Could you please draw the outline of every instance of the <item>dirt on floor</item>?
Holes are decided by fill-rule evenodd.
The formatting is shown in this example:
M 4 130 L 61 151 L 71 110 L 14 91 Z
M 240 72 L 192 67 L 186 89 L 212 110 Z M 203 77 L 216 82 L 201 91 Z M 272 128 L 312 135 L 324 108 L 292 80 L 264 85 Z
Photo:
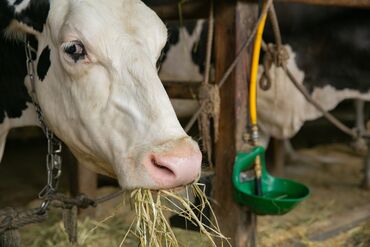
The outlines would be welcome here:
M 297 152 L 299 159 L 288 162 L 286 169 L 286 177 L 299 181 L 307 185 L 311 191 L 310 197 L 291 212 L 282 216 L 264 216 L 258 218 L 258 239 L 260 246 L 327 246 L 339 247 L 344 246 L 370 246 L 370 192 L 359 187 L 363 178 L 363 156 L 357 154 L 345 145 L 334 144 L 332 145 L 318 146 L 312 149 L 303 149 Z

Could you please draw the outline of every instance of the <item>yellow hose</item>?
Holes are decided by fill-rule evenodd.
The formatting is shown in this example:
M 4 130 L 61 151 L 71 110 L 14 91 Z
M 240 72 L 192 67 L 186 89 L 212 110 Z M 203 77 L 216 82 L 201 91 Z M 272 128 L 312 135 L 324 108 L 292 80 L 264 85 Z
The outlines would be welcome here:
M 255 42 L 253 50 L 252 65 L 251 69 L 250 88 L 250 97 L 249 101 L 250 113 L 250 117 L 252 126 L 258 125 L 257 124 L 257 77 L 259 62 L 260 53 L 261 47 L 262 37 L 266 21 L 267 13 L 267 11 L 262 18 L 259 24 L 256 35 L 255 40 Z

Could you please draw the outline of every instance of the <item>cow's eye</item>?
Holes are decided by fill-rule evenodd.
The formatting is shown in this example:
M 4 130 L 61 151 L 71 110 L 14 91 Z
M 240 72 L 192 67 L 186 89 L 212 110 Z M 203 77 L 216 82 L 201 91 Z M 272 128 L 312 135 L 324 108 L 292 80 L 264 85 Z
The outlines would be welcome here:
M 67 42 L 62 45 L 64 52 L 74 60 L 74 62 L 76 62 L 82 59 L 84 59 L 87 54 L 84 46 L 82 42 L 75 40 L 77 41 L 73 41 Z

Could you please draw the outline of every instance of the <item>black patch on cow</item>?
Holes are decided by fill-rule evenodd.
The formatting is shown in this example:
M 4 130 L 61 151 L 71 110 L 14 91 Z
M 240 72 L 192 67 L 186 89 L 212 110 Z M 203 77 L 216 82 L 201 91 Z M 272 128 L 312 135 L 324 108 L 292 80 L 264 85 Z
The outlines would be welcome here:
M 317 15 L 301 16 L 309 19 L 304 28 L 299 29 L 300 32 L 282 34 L 284 43 L 291 45 L 293 50 L 296 54 L 296 62 L 299 68 L 305 72 L 304 86 L 312 93 L 315 88 L 322 88 L 329 85 L 338 90 L 350 89 L 358 91 L 362 93 L 370 91 L 370 72 L 369 68 L 370 54 L 370 11 L 366 10 L 352 9 L 347 9 L 344 11 L 338 11 L 332 14 L 330 18 L 319 24 L 313 19 L 323 15 L 319 13 Z M 282 25 L 281 30 L 287 29 Z M 321 7 L 318 11 L 324 11 Z M 312 26 L 309 23 L 316 23 Z
M 37 66 L 37 74 L 41 81 L 43 81 L 49 69 L 51 64 L 50 57 L 50 50 L 48 46 L 44 48 L 40 56 Z
M 191 55 L 193 63 L 194 63 L 199 66 L 198 67 L 199 73 L 204 74 L 205 70 L 205 64 L 207 49 L 208 26 L 208 25 L 209 24 L 205 21 L 202 26 L 200 37 L 194 44 L 192 48 L 192 53 Z
M 195 29 L 197 22 L 195 21 L 189 21 L 191 22 L 187 22 L 185 25 L 185 27 L 190 36 L 192 35 Z
M 17 0 L 14 4 L 14 6 L 9 6 L 8 1 L 4 0 L 0 0 L 0 30 L 4 30 L 10 23 L 14 19 L 25 24 L 40 32 L 42 32 L 47 19 L 50 7 L 49 0 L 30 0 L 29 5 L 23 11 L 19 13 L 15 13 L 15 6 L 16 6 L 23 2 L 23 0 Z
M 15 14 L 15 19 L 27 25 L 40 32 L 42 32 L 47 19 L 49 13 L 50 5 L 49 0 L 31 0 L 28 7 L 25 9 L 20 13 Z
M 22 3 L 24 1 L 22 0 L 17 0 L 14 2 L 14 6 L 15 4 L 16 6 Z
M 179 30 L 177 25 L 173 22 L 169 22 L 171 23 L 167 23 L 168 35 L 168 39 L 164 47 L 161 52 L 161 54 L 157 62 L 157 68 L 161 69 L 161 64 L 165 61 L 167 57 L 167 53 L 172 45 L 176 45 L 179 41 Z
M 6 116 L 10 118 L 17 118 L 21 117 L 22 113 L 27 107 L 27 102 L 32 102 L 24 83 L 24 79 L 27 74 L 26 63 L 26 57 L 23 42 L 10 41 L 9 39 L 5 39 L 1 33 L 0 38 L 0 124 L 3 122 Z
M 174 22 L 170 22 L 172 23 L 167 24 L 168 34 L 168 39 L 167 43 L 170 45 L 176 45 L 179 41 L 179 28 Z
M 1 33 L 0 35 L 3 36 L 3 30 L 9 25 L 12 20 L 14 16 L 14 8 L 13 6 L 9 6 L 7 1 L 3 0 L 0 0 L 0 29 Z

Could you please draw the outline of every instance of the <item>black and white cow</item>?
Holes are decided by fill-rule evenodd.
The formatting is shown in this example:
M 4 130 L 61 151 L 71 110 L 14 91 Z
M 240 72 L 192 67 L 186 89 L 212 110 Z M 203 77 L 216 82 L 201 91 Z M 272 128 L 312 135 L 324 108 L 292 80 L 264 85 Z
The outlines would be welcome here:
M 173 188 L 190 183 L 198 177 L 200 172 L 201 156 L 198 145 L 185 133 L 178 121 L 157 73 L 156 62 L 167 39 L 167 29 L 155 13 L 139 0 L 79 0 L 52 1 L 42 0 L 0 0 L 0 150 L 1 158 L 7 134 L 11 128 L 37 124 L 34 108 L 29 95 L 30 82 L 26 69 L 26 60 L 23 41 L 27 36 L 37 51 L 34 62 L 36 66 L 36 95 L 49 127 L 71 150 L 79 162 L 100 173 L 118 178 L 122 187 L 127 189 L 139 187 L 154 188 Z
M 308 90 L 314 99 L 320 103 L 326 110 L 331 110 L 339 103 L 345 99 L 355 98 L 370 101 L 370 71 L 366 62 L 370 60 L 370 12 L 366 10 L 358 10 L 338 8 L 313 7 L 305 5 L 287 4 L 277 5 L 277 11 L 281 26 L 283 41 L 289 54 L 288 66 L 299 80 Z M 293 85 L 285 74 L 282 69 L 272 66 L 270 73 L 272 80 L 272 87 L 266 91 L 259 88 L 258 93 L 258 114 L 260 127 L 267 135 L 283 139 L 293 137 L 302 126 L 305 121 L 322 117 L 321 113 L 314 108 Z M 160 76 L 167 80 L 173 81 L 180 77 L 182 81 L 202 81 L 203 76 L 200 70 L 200 63 L 196 63 L 191 59 L 194 43 L 199 44 L 206 43 L 205 39 L 207 31 L 207 26 L 204 20 L 198 20 L 196 26 L 200 29 L 196 32 L 191 33 L 184 27 L 179 27 L 179 32 L 183 34 L 175 45 L 171 46 L 161 68 Z M 198 107 L 194 102 L 186 105 L 182 104 L 178 107 L 175 101 L 175 110 L 181 116 L 191 116 L 190 108 L 194 110 Z M 272 41 L 270 35 L 265 35 L 266 41 Z M 262 65 L 259 70 L 260 75 L 263 71 Z
M 337 9 L 329 9 L 321 7 L 290 6 L 290 12 L 285 4 L 277 8 L 282 23 L 283 41 L 289 54 L 288 66 L 297 78 L 306 88 L 314 99 L 326 110 L 332 110 L 343 100 L 353 98 L 370 101 L 370 70 L 368 64 L 370 57 L 370 14 L 369 10 Z M 268 91 L 258 90 L 258 113 L 260 127 L 264 132 L 277 138 L 284 139 L 294 136 L 306 121 L 318 118 L 323 116 L 315 107 L 308 103 L 301 93 L 297 90 L 282 69 L 272 66 L 270 73 L 272 80 L 272 86 Z

